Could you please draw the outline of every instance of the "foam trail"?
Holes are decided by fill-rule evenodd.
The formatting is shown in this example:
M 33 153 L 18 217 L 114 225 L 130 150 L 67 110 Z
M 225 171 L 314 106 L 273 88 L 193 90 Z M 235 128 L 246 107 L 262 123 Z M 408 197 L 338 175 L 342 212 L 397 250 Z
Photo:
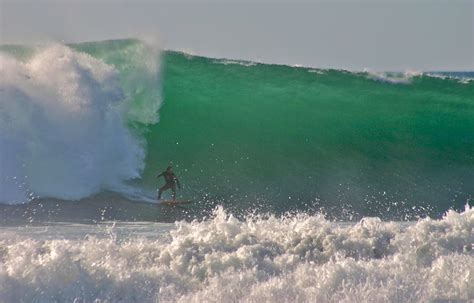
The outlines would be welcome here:
M 333 223 L 318 215 L 312 216 L 306 215 L 278 218 L 249 217 L 244 220 L 237 219 L 218 207 L 210 219 L 200 222 L 178 222 L 175 226 L 153 223 L 119 223 L 108 226 L 95 226 L 63 223 L 60 229 L 35 226 L 18 229 L 6 227 L 0 237 L 0 295 L 3 302 L 254 302 L 425 302 L 442 301 L 471 302 L 474 298 L 474 257 L 472 247 L 474 240 L 474 209 L 467 207 L 464 212 L 449 211 L 441 220 L 424 219 L 417 222 L 384 222 L 377 218 L 365 218 L 358 223 Z
M 32 58 L 25 63 L 0 52 L 0 88 L 2 96 L 0 100 L 0 136 L 2 173 L 0 177 L 0 203 L 16 203 L 25 202 L 34 195 L 75 200 L 110 187 L 116 188 L 125 180 L 138 177 L 143 168 L 144 148 L 125 126 L 124 115 L 128 99 L 121 87 L 118 71 L 113 67 L 86 54 L 77 52 L 63 45 L 54 45 L 38 51 Z

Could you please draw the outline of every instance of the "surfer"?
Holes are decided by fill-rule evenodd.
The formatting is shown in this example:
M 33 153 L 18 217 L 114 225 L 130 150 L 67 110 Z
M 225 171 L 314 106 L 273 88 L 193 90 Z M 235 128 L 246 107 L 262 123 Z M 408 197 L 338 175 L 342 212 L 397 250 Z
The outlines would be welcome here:
M 163 191 L 170 189 L 172 190 L 172 199 L 176 201 L 176 184 L 180 190 L 182 188 L 181 187 L 178 179 L 174 173 L 172 169 L 172 166 L 168 166 L 166 170 L 158 175 L 157 174 L 157 178 L 161 177 L 162 175 L 164 178 L 166 183 L 159 189 L 158 194 L 158 200 L 160 200 L 162 195 Z

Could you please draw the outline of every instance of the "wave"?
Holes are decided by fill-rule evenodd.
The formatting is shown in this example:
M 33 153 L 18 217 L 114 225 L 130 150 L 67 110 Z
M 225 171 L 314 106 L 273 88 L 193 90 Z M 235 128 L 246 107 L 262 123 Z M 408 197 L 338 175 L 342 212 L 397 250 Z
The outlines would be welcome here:
M 357 223 L 336 223 L 328 221 L 321 216 L 302 215 L 285 217 L 250 216 L 240 221 L 221 208 L 217 208 L 209 219 L 187 223 L 183 221 L 172 225 L 145 223 L 105 223 L 101 225 L 61 224 L 60 228 L 46 228 L 42 226 L 30 226 L 21 230 L 5 228 L 1 235 L 0 293 L 4 302 L 33 301 L 56 301 L 171 302 L 316 302 L 388 302 L 469 301 L 474 299 L 473 282 L 474 259 L 473 248 L 474 209 L 468 207 L 462 212 L 448 211 L 441 220 L 425 219 L 409 223 L 383 222 L 377 218 L 365 218 Z
M 137 79 L 133 78 L 144 70 L 135 64 L 130 66 L 123 65 L 119 68 L 130 70 L 125 78 L 115 66 L 67 46 L 57 45 L 26 49 L 32 53 L 26 58 L 14 54 L 26 50 L 20 47 L 0 54 L 0 88 L 2 95 L 0 102 L 0 137 L 2 172 L 0 183 L 0 202 L 5 203 L 21 203 L 38 196 L 74 200 L 86 197 L 103 190 L 120 188 L 125 180 L 138 178 L 143 170 L 146 150 L 146 143 L 126 125 L 133 122 L 156 123 L 160 99 L 154 99 L 155 105 L 143 110 L 137 110 L 137 95 L 142 94 L 141 86 L 153 80 L 151 71 Z M 136 56 L 146 54 L 130 44 L 123 52 L 133 60 Z M 152 103 L 146 100 L 142 106 Z M 120 55 L 116 52 L 111 55 L 116 57 Z
M 220 203 L 237 212 L 248 209 L 274 213 L 293 211 L 323 211 L 331 216 L 346 220 L 370 216 L 401 220 L 429 216 L 439 217 L 449 208 L 459 209 L 474 196 L 474 165 L 473 82 L 431 76 L 415 72 L 406 74 L 361 72 L 276 65 L 236 60 L 209 58 L 171 51 L 159 52 L 138 40 L 112 40 L 107 41 L 33 48 L 20 46 L 1 46 L 2 63 L 2 97 L 0 120 L 3 170 L 0 197 L 2 203 L 19 203 L 38 196 L 43 199 L 90 200 L 107 191 L 116 191 L 130 200 L 148 200 L 154 196 L 157 183 L 156 174 L 172 161 L 184 187 L 180 193 L 187 199 Z
M 329 71 L 345 73 L 351 73 L 355 75 L 363 75 L 370 79 L 396 84 L 409 84 L 413 78 L 420 77 L 428 77 L 454 80 L 460 83 L 467 84 L 474 80 L 474 72 L 470 71 L 453 71 L 449 72 L 437 71 L 428 71 L 408 70 L 401 72 L 374 71 L 374 70 L 366 68 L 361 71 L 357 70 L 326 68 L 320 68 L 308 65 L 294 64 L 270 63 L 259 60 L 230 59 L 228 58 L 213 58 L 198 54 L 192 51 L 167 49 L 168 52 L 178 53 L 189 59 L 196 58 L 200 58 L 211 59 L 213 63 L 226 65 L 233 64 L 249 67 L 258 65 L 292 67 L 306 70 L 311 73 L 322 74 L 329 72 Z
M 261 208 L 277 213 L 296 209 L 305 210 L 322 208 L 341 217 L 342 208 L 356 217 L 363 215 L 413 219 L 420 215 L 440 215 L 450 207 L 462 207 L 474 193 L 471 180 L 474 176 L 470 171 L 473 166 L 472 143 L 473 86 L 446 79 L 440 79 L 413 73 L 401 76 L 398 80 L 383 81 L 371 79 L 369 74 L 338 70 L 317 70 L 300 67 L 256 63 L 255 65 L 229 64 L 224 60 L 166 51 L 163 55 L 163 93 L 165 105 L 161 110 L 162 119 L 159 125 L 150 127 L 148 142 L 160 141 L 149 148 L 149 160 L 143 176 L 144 186 L 154 187 L 153 172 L 160 169 L 159 164 L 174 160 L 178 170 L 187 183 L 187 194 L 204 200 L 206 194 L 217 200 L 222 200 L 238 209 Z

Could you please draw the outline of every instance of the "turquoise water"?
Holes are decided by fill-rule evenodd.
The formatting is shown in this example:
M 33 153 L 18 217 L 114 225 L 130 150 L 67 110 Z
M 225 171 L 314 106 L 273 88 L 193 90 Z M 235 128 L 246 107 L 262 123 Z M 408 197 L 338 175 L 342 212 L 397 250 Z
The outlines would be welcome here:
M 159 124 L 150 127 L 150 132 L 146 137 L 149 144 L 148 164 L 144 176 L 146 183 L 152 183 L 152 173 L 163 163 L 173 160 L 185 178 L 191 181 L 193 187 L 226 199 L 233 196 L 267 199 L 276 210 L 287 210 L 319 199 L 322 206 L 343 205 L 361 213 L 383 212 L 387 205 L 404 202 L 406 207 L 429 205 L 439 210 L 454 205 L 464 204 L 474 188 L 474 85 L 423 76 L 414 77 L 406 84 L 369 79 L 367 74 L 357 74 L 333 70 L 316 73 L 311 69 L 259 64 L 248 66 L 237 64 L 227 64 L 222 60 L 186 56 L 182 54 L 169 52 L 163 55 L 163 92 L 164 104 L 160 112 L 162 118 Z
M 69 45 L 78 52 L 85 52 L 115 68 L 124 94 L 129 100 L 124 116 L 129 131 L 139 140 L 145 155 L 139 177 L 127 183 L 151 194 L 161 182 L 154 177 L 172 161 L 184 187 L 181 196 L 213 205 L 220 204 L 236 211 L 252 209 L 277 213 L 289 211 L 325 211 L 330 215 L 344 219 L 360 216 L 380 216 L 385 218 L 406 219 L 428 215 L 439 216 L 449 208 L 462 208 L 474 193 L 474 82 L 441 75 L 376 74 L 365 72 L 356 73 L 340 70 L 324 70 L 200 57 L 166 50 L 155 57 L 144 56 L 142 43 L 134 39 Z M 26 62 L 38 51 L 22 47 L 2 47 L 5 51 Z M 152 62 L 161 64 L 157 73 L 142 72 Z M 463 78 L 473 73 L 464 73 Z

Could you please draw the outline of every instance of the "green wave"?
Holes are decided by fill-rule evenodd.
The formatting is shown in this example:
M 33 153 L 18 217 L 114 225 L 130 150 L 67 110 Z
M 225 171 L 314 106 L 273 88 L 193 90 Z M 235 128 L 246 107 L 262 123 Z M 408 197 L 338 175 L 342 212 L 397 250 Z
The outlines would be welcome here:
M 404 218 L 422 215 L 438 215 L 450 207 L 461 208 L 474 193 L 474 83 L 420 75 L 395 83 L 374 77 L 369 74 L 234 61 L 193 56 L 168 50 L 153 59 L 161 62 L 160 74 L 145 73 L 151 59 L 144 56 L 143 44 L 137 40 L 120 40 L 71 45 L 75 50 L 86 52 L 113 65 L 120 71 L 124 88 L 131 100 L 129 114 L 130 127 L 146 139 L 147 163 L 141 179 L 134 183 L 151 191 L 161 183 L 154 176 L 172 162 L 184 186 L 182 195 L 199 200 L 223 201 L 228 207 L 240 210 L 255 207 L 274 212 L 317 208 L 338 216 L 357 214 Z
M 147 138 L 149 155 L 144 180 L 151 187 L 154 183 L 153 174 L 171 160 L 178 166 L 177 170 L 193 190 L 234 201 L 242 208 L 247 202 L 262 199 L 274 210 L 283 211 L 295 208 L 305 208 L 309 202 L 338 210 L 343 207 L 350 212 L 379 215 L 388 211 L 400 216 L 413 207 L 423 207 L 439 213 L 449 207 L 461 207 L 474 192 L 474 84 L 423 76 L 413 77 L 409 84 L 397 84 L 369 79 L 368 74 L 357 74 L 334 70 L 323 71 L 285 66 L 259 64 L 248 66 L 174 52 L 164 52 L 163 57 L 163 92 L 164 104 L 160 112 L 162 118 L 159 124 L 151 126 Z

